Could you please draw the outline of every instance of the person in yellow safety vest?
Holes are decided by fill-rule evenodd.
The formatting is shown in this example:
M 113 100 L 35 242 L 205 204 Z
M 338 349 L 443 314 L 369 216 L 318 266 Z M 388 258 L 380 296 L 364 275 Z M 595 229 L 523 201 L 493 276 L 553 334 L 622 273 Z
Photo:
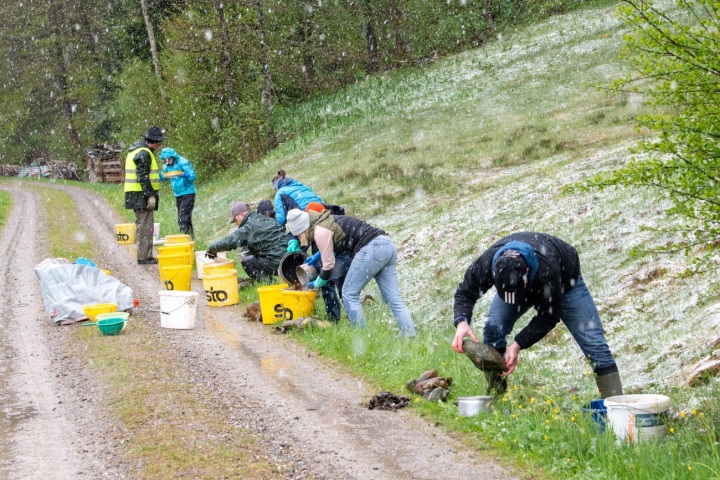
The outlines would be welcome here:
M 136 227 L 137 259 L 138 264 L 158 264 L 157 259 L 152 256 L 154 219 L 154 211 L 158 209 L 159 199 L 158 191 L 160 186 L 159 168 L 154 154 L 160 147 L 165 138 L 162 130 L 156 126 L 152 126 L 140 139 L 130 146 L 125 163 L 125 181 L 124 185 L 125 199 L 125 208 L 134 210 Z

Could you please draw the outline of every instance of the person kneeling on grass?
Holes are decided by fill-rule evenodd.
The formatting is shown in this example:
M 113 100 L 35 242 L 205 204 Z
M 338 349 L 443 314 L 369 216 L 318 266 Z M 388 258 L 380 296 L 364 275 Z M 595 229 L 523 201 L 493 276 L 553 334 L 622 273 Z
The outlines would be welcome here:
M 286 252 L 286 242 L 285 233 L 275 219 L 250 210 L 249 204 L 243 202 L 236 202 L 231 209 L 231 216 L 228 223 L 235 223 L 239 226 L 232 234 L 211 243 L 207 249 L 207 255 L 212 258 L 219 252 L 229 251 L 237 248 L 247 249 L 249 253 L 242 258 L 241 265 L 248 276 L 255 281 L 272 281 L 272 277 L 277 275 L 279 264 Z
M 366 320 L 360 298 L 361 291 L 372 279 L 376 281 L 384 301 L 391 309 L 403 337 L 415 337 L 414 324 L 404 300 L 400 293 L 397 274 L 397 250 L 385 232 L 359 219 L 344 215 L 332 215 L 330 210 L 304 212 L 298 209 L 293 209 L 288 212 L 287 223 L 291 233 L 298 238 L 303 250 L 314 241 L 321 254 L 322 266 L 318 277 L 307 285 L 314 288 L 319 288 L 325 285 L 332 274 L 337 255 L 347 254 L 352 259 L 344 281 L 342 292 L 343 303 L 350 323 L 358 327 L 364 327 Z
M 473 308 L 480 296 L 494 286 L 497 292 L 493 299 L 485 325 L 483 343 L 492 347 L 504 355 L 506 371 L 502 374 L 492 371 L 485 371 L 489 392 L 494 389 L 501 395 L 507 388 L 506 377 L 515 370 L 520 350 L 528 349 L 545 336 L 562 320 L 588 360 L 593 364 L 598 388 L 602 398 L 623 394 L 619 371 L 605 338 L 599 314 L 581 274 L 579 257 L 575 248 L 558 238 L 545 233 L 519 232 L 502 238 L 485 251 L 468 269 L 454 296 L 454 324 L 457 329 L 451 346 L 456 352 L 463 353 L 463 338 L 468 335 L 477 343 L 477 339 L 470 326 Z M 511 332 L 516 321 L 533 306 L 537 312 L 526 327 L 519 332 L 510 346 L 506 348 L 506 338 Z

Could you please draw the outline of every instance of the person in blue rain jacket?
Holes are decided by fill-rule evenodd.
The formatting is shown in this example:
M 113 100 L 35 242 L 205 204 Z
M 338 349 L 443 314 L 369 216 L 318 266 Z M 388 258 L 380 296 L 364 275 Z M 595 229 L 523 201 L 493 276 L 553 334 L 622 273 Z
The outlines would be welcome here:
M 164 164 L 163 168 L 160 175 L 162 181 L 169 181 L 172 189 L 176 198 L 176 203 L 178 214 L 178 223 L 181 233 L 188 234 L 194 239 L 192 220 L 192 214 L 195 202 L 196 188 L 194 184 L 196 177 L 196 173 L 190 161 L 178 154 L 174 149 L 166 147 L 161 150 L 160 157 Z

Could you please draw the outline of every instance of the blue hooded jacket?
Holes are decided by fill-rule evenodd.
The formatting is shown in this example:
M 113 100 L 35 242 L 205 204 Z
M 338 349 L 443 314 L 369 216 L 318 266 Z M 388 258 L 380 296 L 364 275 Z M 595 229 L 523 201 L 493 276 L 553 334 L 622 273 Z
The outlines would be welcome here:
M 311 189 L 300 182 L 291 178 L 283 178 L 278 184 L 278 188 L 274 200 L 274 206 L 276 214 L 276 219 L 280 225 L 284 227 L 286 223 L 286 215 L 289 210 L 296 208 L 304 211 L 309 203 L 314 202 L 324 203 L 321 198 L 314 193 Z
M 196 173 L 189 160 L 179 155 L 173 148 L 162 148 L 159 158 L 165 163 L 160 173 L 160 177 L 163 182 L 169 180 L 163 176 L 166 174 L 175 171 L 183 171 L 183 176 L 169 178 L 170 184 L 174 193 L 175 197 L 196 193 L 194 182 L 196 178 Z M 175 160 L 172 165 L 168 165 L 166 160 L 173 157 Z

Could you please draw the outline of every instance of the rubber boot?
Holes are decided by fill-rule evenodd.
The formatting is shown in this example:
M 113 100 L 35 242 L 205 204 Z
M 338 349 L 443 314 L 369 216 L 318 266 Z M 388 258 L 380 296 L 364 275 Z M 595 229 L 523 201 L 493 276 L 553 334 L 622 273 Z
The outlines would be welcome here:
M 506 377 L 501 374 L 503 372 L 495 371 L 485 371 L 484 374 L 488 385 L 487 388 L 487 394 L 492 395 L 493 390 L 497 392 L 498 395 L 503 395 L 507 389 L 507 381 Z
M 623 395 L 623 390 L 619 371 L 596 376 L 596 382 L 602 399 L 618 395 Z

